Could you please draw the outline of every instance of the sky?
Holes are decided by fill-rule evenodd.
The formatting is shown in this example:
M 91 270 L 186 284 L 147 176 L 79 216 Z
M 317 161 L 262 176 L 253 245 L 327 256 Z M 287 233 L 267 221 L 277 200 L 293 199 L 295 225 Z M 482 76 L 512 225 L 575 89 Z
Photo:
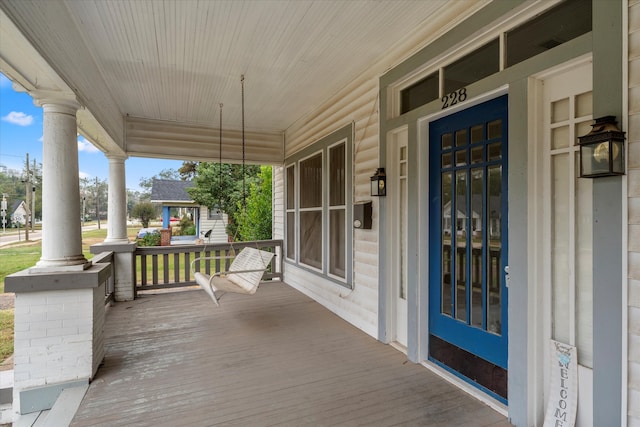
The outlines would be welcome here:
M 37 163 L 42 163 L 43 113 L 41 108 L 35 105 L 31 96 L 25 93 L 14 91 L 10 80 L 0 72 L 0 165 L 10 169 L 23 170 L 27 152 L 32 165 L 34 158 Z M 165 169 L 171 169 L 178 170 L 183 161 L 129 157 L 125 162 L 126 186 L 130 190 L 140 191 L 139 183 L 141 178 L 150 178 Z M 80 177 L 108 181 L 108 161 L 105 155 L 82 136 L 78 136 L 78 154 Z

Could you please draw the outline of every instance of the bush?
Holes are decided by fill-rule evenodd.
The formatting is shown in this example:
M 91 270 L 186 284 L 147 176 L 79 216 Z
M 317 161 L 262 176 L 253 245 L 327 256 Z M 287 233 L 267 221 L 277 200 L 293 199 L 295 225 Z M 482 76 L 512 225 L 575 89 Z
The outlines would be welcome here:
M 143 228 L 148 228 L 150 222 L 156 215 L 156 207 L 152 203 L 148 202 L 140 202 L 133 207 L 131 214 L 132 217 L 140 220 L 142 224 Z
M 161 242 L 161 235 L 158 231 L 154 231 L 146 234 L 140 239 L 138 239 L 138 244 L 141 246 L 159 246 Z

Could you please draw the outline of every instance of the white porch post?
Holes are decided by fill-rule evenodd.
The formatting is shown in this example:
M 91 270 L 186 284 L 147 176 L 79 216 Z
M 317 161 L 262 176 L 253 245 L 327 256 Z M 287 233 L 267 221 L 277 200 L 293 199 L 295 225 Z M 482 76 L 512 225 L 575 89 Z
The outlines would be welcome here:
M 42 255 L 36 266 L 37 271 L 52 270 L 52 271 L 85 269 L 89 265 L 82 252 L 79 182 L 79 173 L 77 143 L 77 128 L 76 113 L 80 105 L 74 99 L 55 98 L 45 98 L 37 101 L 43 108 L 44 113 L 43 136 L 43 178 L 42 201 L 43 222 L 42 241 Z
M 15 293 L 15 309 L 13 409 L 15 413 L 22 414 L 51 408 L 61 391 L 76 386 L 86 387 L 104 357 L 103 331 L 105 318 L 105 285 L 112 273 L 111 264 L 92 264 L 83 256 L 82 247 L 76 112 L 80 107 L 73 94 L 56 93 L 31 93 L 44 110 L 43 139 L 43 221 L 42 256 L 35 267 L 7 276 L 5 280 L 5 291 Z
M 108 215 L 107 236 L 104 243 L 128 243 L 126 223 L 127 212 L 126 197 L 125 166 L 124 163 L 127 157 L 108 154 L 109 166 L 108 206 Z
M 135 299 L 136 293 L 134 280 L 135 264 L 135 250 L 137 246 L 135 242 L 128 242 L 126 221 L 127 217 L 125 167 L 126 155 L 117 153 L 108 153 L 107 157 L 109 161 L 108 213 L 107 236 L 103 243 L 92 245 L 90 249 L 93 254 L 98 254 L 105 251 L 113 252 L 114 258 L 113 266 L 114 284 L 114 297 L 116 301 L 129 301 Z

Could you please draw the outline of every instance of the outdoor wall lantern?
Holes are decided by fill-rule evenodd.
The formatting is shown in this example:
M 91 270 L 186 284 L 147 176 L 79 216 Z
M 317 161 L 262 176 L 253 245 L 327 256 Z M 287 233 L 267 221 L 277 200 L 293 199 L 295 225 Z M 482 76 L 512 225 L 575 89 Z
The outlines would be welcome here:
M 590 132 L 586 135 L 578 137 L 580 149 L 580 177 L 587 178 L 610 176 L 623 175 L 625 166 L 624 161 L 624 149 L 625 133 L 618 128 L 615 116 L 607 116 L 595 119 Z
M 373 176 L 370 177 L 371 183 L 371 196 L 386 196 L 386 176 L 384 168 L 378 168 Z

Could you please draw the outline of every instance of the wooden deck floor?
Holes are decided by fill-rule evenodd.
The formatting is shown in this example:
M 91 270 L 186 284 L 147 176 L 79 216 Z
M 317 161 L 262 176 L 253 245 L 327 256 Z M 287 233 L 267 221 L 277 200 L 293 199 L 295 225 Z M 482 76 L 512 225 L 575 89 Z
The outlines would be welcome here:
M 202 426 L 225 425 L 258 426 L 274 425 L 353 426 L 359 425 L 374 426 L 414 425 L 439 426 L 510 426 L 507 420 L 497 412 L 437 377 L 422 366 L 408 362 L 402 353 L 371 338 L 303 295 L 283 283 L 264 284 L 255 296 L 226 295 L 217 309 L 200 289 L 142 296 L 133 302 L 118 303 L 108 311 L 106 329 L 106 358 L 73 420 L 72 426 Z

